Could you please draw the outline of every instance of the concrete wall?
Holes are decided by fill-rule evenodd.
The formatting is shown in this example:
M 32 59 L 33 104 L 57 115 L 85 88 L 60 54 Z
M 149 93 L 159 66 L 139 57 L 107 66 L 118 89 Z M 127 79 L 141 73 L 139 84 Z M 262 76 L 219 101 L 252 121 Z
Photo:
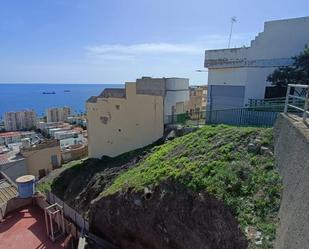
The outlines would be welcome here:
M 76 149 L 66 150 L 62 152 L 62 159 L 64 163 L 66 163 L 73 160 L 76 160 L 84 158 L 88 156 L 88 146 L 83 146 L 81 147 Z
M 309 207 L 309 128 L 305 126 L 302 122 L 295 120 L 284 115 L 280 115 L 274 128 L 275 136 L 275 153 L 280 173 L 283 179 L 283 194 L 279 214 L 280 222 L 277 234 L 275 249 L 303 249 L 308 248 L 309 242 L 309 217 L 308 213 Z
M 189 102 L 190 97 L 189 96 L 189 81 L 188 79 L 176 78 L 167 78 L 166 81 L 166 92 L 164 102 L 164 116 L 181 113 L 185 112 L 184 107 L 187 102 Z M 176 105 L 177 102 L 177 107 Z
M 23 150 L 22 154 L 25 158 L 27 167 L 27 170 L 28 174 L 35 175 L 38 179 L 39 175 L 39 170 L 45 169 L 46 173 L 46 174 L 54 169 L 55 167 L 53 166 L 51 157 L 56 154 L 59 165 L 57 166 L 60 167 L 61 165 L 61 153 L 60 146 L 58 143 L 56 146 L 48 147 L 36 150 L 24 151 Z
M 145 146 L 154 142 L 163 135 L 163 96 L 136 94 L 136 83 L 126 83 L 126 98 L 102 98 L 98 97 L 96 103 L 91 103 L 87 102 L 86 106 L 88 123 L 88 139 L 89 157 L 100 158 L 104 155 L 111 156 L 115 156 L 125 152 Z

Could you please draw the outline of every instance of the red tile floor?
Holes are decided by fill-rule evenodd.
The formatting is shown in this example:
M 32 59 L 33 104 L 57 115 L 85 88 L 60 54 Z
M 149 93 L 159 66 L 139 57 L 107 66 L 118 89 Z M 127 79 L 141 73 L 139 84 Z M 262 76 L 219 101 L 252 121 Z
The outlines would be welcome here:
M 27 207 L 9 214 L 5 217 L 4 221 L 0 223 L 0 249 L 64 249 L 64 238 L 61 240 L 54 243 L 49 238 L 46 233 L 44 211 L 36 206 L 29 206 Z

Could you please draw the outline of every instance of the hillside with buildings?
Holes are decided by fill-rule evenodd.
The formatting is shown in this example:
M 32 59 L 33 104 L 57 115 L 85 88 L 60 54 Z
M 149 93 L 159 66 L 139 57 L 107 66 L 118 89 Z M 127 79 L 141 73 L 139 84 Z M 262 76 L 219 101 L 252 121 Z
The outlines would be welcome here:
M 264 248 L 271 248 L 274 240 L 281 193 L 281 180 L 274 166 L 272 129 L 258 128 L 239 128 L 228 126 L 206 126 L 201 129 L 158 146 L 153 146 L 123 154 L 114 158 L 91 159 L 72 165 L 52 181 L 41 183 L 40 190 L 49 189 L 54 193 L 80 212 L 88 214 L 93 232 L 124 248 L 187 248 L 185 243 L 193 243 L 196 248 L 204 248 L 206 244 L 212 248 L 246 248 L 247 241 L 250 249 L 262 244 Z M 184 224 L 166 235 L 158 228 L 170 230 L 179 223 Z M 200 219 L 200 226 L 191 226 L 190 222 Z M 191 234 L 184 242 L 181 238 L 182 233 Z M 147 237 L 148 247 L 143 247 L 143 237 Z M 148 228 L 142 231 L 144 224 L 148 222 Z M 207 227 L 208 223 L 213 223 L 211 231 Z M 200 212 L 205 212 L 204 216 L 198 217 Z M 124 233 L 130 234 L 129 239 Z M 174 210 L 171 214 L 168 209 Z M 177 203 L 178 209 L 174 208 Z M 208 241 L 209 236 L 213 237 Z

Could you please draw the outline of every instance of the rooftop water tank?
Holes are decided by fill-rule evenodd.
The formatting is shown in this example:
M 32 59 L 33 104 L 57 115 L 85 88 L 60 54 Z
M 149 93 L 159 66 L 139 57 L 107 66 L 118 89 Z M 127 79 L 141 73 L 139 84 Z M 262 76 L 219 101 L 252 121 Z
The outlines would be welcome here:
M 28 198 L 33 196 L 35 191 L 35 176 L 31 175 L 25 175 L 16 179 L 16 184 L 17 182 L 19 197 L 22 198 Z

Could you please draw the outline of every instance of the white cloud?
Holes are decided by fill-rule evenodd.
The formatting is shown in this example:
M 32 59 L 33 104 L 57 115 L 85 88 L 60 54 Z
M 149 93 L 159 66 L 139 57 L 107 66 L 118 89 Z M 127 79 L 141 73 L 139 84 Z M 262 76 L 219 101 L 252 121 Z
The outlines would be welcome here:
M 94 46 L 89 46 L 85 49 L 92 55 L 101 56 L 107 59 L 120 59 L 131 58 L 135 56 L 149 55 L 170 54 L 174 54 L 195 55 L 201 53 L 201 48 L 193 44 L 184 44 L 162 43 L 140 43 L 136 44 L 127 45 L 119 44 L 106 44 Z
M 104 44 L 84 47 L 90 56 L 98 57 L 104 60 L 130 60 L 138 58 L 136 57 L 147 56 L 163 55 L 167 56 L 170 55 L 193 56 L 200 55 L 204 54 L 204 49 L 210 49 L 225 48 L 227 44 L 228 37 L 223 35 L 210 35 L 206 36 L 202 36 L 197 40 L 191 42 L 185 43 L 150 43 L 122 44 Z M 240 34 L 235 34 L 232 40 L 232 44 L 241 46 L 245 43 L 243 42 L 248 40 L 248 35 Z

